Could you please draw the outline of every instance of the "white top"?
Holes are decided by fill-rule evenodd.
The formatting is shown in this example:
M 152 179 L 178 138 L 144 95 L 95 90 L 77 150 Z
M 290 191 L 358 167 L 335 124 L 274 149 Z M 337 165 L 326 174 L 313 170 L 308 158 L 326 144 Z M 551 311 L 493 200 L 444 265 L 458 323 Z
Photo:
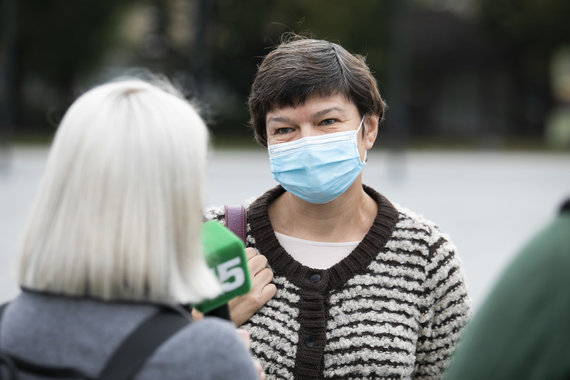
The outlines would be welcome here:
M 275 232 L 276 237 L 283 248 L 298 262 L 305 266 L 316 269 L 327 269 L 339 262 L 350 254 L 361 241 L 341 242 L 325 242 L 306 240 L 293 237 L 281 233 Z

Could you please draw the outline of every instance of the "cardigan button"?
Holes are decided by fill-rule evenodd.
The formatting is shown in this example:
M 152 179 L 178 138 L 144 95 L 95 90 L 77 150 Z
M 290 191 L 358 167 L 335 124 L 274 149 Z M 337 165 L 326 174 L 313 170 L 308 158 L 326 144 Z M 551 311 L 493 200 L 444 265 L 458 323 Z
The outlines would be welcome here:
M 308 335 L 305 340 L 305 342 L 306 346 L 310 348 L 314 346 L 316 342 L 316 340 L 315 336 L 311 335 Z
M 316 273 L 309 275 L 309 281 L 313 283 L 316 283 L 320 281 L 322 277 L 321 276 L 320 274 Z

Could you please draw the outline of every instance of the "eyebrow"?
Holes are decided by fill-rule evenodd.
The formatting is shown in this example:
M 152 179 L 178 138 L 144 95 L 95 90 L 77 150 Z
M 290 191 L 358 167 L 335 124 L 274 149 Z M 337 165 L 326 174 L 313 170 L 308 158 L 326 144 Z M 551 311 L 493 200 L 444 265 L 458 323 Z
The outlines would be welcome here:
M 337 111 L 344 115 L 346 113 L 345 112 L 342 108 L 334 106 L 336 107 L 332 107 L 318 111 L 310 115 L 311 118 L 314 118 L 322 116 L 327 114 L 333 111 Z M 292 119 L 288 117 L 284 116 L 274 116 L 276 117 L 271 117 L 268 119 L 266 124 L 269 124 L 271 122 L 281 122 L 288 123 L 292 122 Z
M 277 116 L 275 117 L 271 117 L 267 120 L 266 124 L 268 124 L 271 122 L 279 122 L 290 123 L 291 121 L 291 119 L 287 117 Z
M 345 113 L 345 112 L 342 108 L 338 107 L 335 106 L 335 107 L 328 108 L 320 111 L 318 111 L 312 114 L 311 115 L 312 118 L 322 116 L 327 114 L 333 111 L 338 111 L 344 115 Z

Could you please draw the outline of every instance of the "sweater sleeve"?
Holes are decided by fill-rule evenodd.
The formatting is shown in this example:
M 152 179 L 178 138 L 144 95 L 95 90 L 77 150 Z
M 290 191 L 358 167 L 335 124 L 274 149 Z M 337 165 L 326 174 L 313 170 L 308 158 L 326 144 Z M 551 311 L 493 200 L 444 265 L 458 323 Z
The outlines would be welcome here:
M 203 320 L 192 324 L 163 344 L 146 364 L 144 369 L 136 379 L 198 379 L 202 380 L 215 379 L 225 379 L 250 380 L 257 379 L 257 373 L 251 356 L 245 345 L 237 335 L 235 326 L 230 323 L 217 318 L 206 318 Z
M 468 319 L 470 307 L 469 300 L 460 261 L 456 254 L 454 245 L 434 227 L 432 227 L 432 236 L 427 264 L 424 291 L 424 304 L 420 321 L 420 330 L 416 350 L 416 363 L 414 371 L 414 379 L 440 379 L 458 342 L 460 334 Z

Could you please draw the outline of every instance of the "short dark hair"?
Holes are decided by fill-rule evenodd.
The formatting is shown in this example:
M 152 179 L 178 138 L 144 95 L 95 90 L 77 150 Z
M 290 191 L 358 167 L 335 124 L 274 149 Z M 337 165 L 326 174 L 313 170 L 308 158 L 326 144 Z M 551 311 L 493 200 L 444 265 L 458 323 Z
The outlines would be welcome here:
M 315 95 L 326 96 L 341 94 L 355 104 L 361 116 L 372 114 L 379 116 L 379 122 L 383 120 L 386 104 L 380 95 L 376 81 L 362 56 L 352 54 L 338 44 L 323 40 L 310 39 L 299 36 L 293 36 L 282 42 L 264 58 L 258 69 L 248 100 L 251 124 L 257 142 L 263 146 L 267 146 L 266 122 L 266 114 L 276 108 L 287 107 L 295 107 L 304 103 L 308 97 Z

